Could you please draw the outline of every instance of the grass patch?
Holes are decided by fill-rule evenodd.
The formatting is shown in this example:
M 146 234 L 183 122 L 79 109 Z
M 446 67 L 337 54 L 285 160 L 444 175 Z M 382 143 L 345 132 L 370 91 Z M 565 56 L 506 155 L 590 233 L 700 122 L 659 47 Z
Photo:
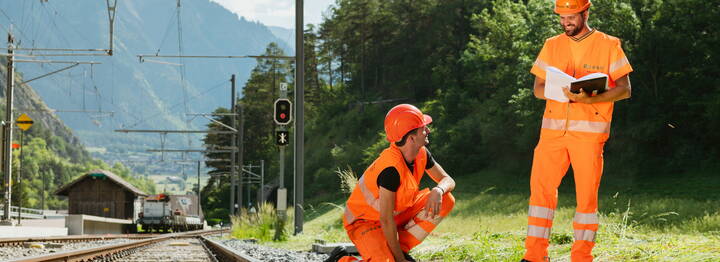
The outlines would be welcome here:
M 279 219 L 273 205 L 266 203 L 261 205 L 257 211 L 251 212 L 245 208 L 240 210 L 240 215 L 236 216 L 231 216 L 232 226 L 231 233 L 232 237 L 239 239 L 255 239 L 261 242 L 282 241 L 288 240 L 289 232 L 292 232 L 293 210 L 287 210 L 290 217 L 286 220 Z
M 629 182 L 608 174 L 603 180 L 600 191 L 600 228 L 593 253 L 598 261 L 720 261 L 720 197 L 717 193 L 720 178 L 709 173 L 692 173 L 673 176 L 656 177 L 642 182 Z M 524 242 L 527 219 L 527 208 L 529 193 L 528 178 L 502 172 L 485 171 L 470 176 L 456 177 L 457 187 L 454 193 L 457 201 L 455 209 L 422 244 L 411 251 L 413 256 L 424 261 L 519 261 L 524 253 Z M 306 217 L 313 217 L 305 222 L 303 235 L 291 236 L 287 242 L 271 243 L 275 246 L 299 250 L 308 250 L 316 238 L 331 242 L 350 242 L 341 226 L 342 207 L 345 197 L 306 208 Z M 550 257 L 554 260 L 567 261 L 572 243 L 572 221 L 575 210 L 574 185 L 570 172 L 559 190 L 559 201 L 551 237 Z

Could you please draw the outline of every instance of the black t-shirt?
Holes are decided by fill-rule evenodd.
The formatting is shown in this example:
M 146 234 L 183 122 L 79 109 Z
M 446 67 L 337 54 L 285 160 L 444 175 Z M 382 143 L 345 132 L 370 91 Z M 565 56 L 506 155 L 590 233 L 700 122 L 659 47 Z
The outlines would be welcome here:
M 400 184 L 400 175 L 398 170 L 394 167 L 390 166 L 381 171 L 377 178 L 377 185 L 386 189 L 393 192 L 397 192 Z M 427 162 L 425 168 L 426 170 L 431 168 L 434 166 L 435 162 L 429 150 L 426 150 L 427 156 Z M 414 163 L 409 163 L 405 162 L 410 170 L 413 170 Z

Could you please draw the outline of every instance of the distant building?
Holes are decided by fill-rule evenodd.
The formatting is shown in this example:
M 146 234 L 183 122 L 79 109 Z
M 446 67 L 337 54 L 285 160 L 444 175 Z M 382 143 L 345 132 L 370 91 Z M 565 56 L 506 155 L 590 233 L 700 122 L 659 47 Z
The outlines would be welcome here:
M 112 172 L 100 169 L 91 171 L 56 190 L 55 194 L 59 196 L 64 196 L 68 197 L 68 214 L 73 215 L 80 215 L 80 214 L 111 218 L 137 220 L 137 213 L 142 209 L 142 201 L 147 194 L 135 187 Z

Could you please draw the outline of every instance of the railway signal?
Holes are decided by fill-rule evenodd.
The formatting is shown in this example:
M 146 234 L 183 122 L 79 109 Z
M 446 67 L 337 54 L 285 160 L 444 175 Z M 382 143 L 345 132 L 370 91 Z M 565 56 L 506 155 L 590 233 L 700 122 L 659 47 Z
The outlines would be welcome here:
M 289 132 L 284 130 L 280 131 L 276 131 L 276 144 L 279 146 L 284 146 L 288 145 L 289 139 Z
M 288 125 L 292 119 L 292 104 L 289 99 L 285 98 L 280 98 L 275 101 L 274 106 L 274 120 L 276 124 L 281 125 Z

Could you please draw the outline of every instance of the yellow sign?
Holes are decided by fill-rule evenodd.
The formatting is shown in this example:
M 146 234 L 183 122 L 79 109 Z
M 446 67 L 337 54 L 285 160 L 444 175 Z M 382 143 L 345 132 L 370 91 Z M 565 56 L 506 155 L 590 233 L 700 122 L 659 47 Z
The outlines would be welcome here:
M 16 125 L 22 130 L 25 131 L 30 128 L 33 124 L 34 123 L 32 119 L 30 117 L 23 113 L 18 117 L 16 121 Z
M 105 207 L 107 208 L 103 208 L 103 212 L 109 212 L 109 208 Z

